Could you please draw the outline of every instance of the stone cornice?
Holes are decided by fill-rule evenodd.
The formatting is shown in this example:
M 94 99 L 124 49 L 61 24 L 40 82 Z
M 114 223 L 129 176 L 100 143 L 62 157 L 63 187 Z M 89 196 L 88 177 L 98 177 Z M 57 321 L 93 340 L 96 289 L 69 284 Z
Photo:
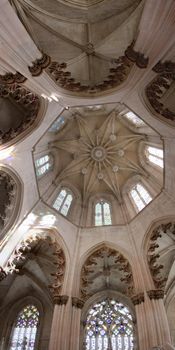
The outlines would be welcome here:
M 81 299 L 76 297 L 72 297 L 72 306 L 74 306 L 74 307 L 82 309 L 84 305 L 84 301 Z
M 66 305 L 69 298 L 69 296 L 65 295 L 55 295 L 53 299 L 54 303 L 54 304 L 61 305 Z
M 134 305 L 138 305 L 142 303 L 143 301 L 144 303 L 144 293 L 142 292 L 137 294 L 136 294 L 131 297 L 131 299 Z
M 154 299 L 156 300 L 165 298 L 164 297 L 164 291 L 162 289 L 159 289 L 155 290 L 151 290 L 147 291 L 148 297 L 149 295 L 150 300 Z

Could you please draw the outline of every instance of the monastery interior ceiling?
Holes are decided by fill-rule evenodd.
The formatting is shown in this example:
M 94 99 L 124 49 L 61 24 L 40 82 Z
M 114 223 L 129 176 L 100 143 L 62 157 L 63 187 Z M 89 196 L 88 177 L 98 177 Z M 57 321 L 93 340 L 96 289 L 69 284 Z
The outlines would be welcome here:
M 175 1 L 159 0 L 1 0 L 0 5 L 0 235 L 0 350 L 173 350 L 175 345 L 175 169 L 175 38 L 174 33 Z

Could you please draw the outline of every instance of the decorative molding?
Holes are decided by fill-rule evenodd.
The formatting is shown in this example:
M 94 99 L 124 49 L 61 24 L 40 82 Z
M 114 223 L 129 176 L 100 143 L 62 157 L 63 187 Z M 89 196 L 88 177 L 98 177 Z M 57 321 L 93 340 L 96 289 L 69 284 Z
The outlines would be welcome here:
M 165 298 L 164 297 L 164 291 L 162 289 L 159 289 L 155 290 L 151 290 L 147 291 L 148 297 L 149 295 L 150 300 L 154 299 L 156 300 Z
M 106 246 L 102 246 L 89 256 L 85 262 L 83 266 L 81 271 L 80 288 L 80 294 L 82 299 L 85 300 L 89 298 L 92 294 L 89 290 L 90 285 L 93 283 L 90 278 L 90 275 L 93 274 L 95 266 L 98 264 L 98 260 L 107 259 L 113 257 L 113 263 L 110 268 L 110 266 L 105 266 L 100 273 L 105 276 L 110 276 L 111 272 L 111 267 L 118 271 L 120 280 L 124 286 L 125 292 L 128 296 L 132 295 L 134 289 L 132 272 L 131 267 L 127 259 L 121 254 L 115 250 L 107 247 Z
M 15 83 L 20 84 L 24 83 L 24 82 L 28 79 L 21 74 L 22 73 L 16 72 L 15 74 L 11 73 L 7 73 L 4 75 L 0 75 L 0 83 L 2 84 L 6 84 L 11 85 Z
M 2 231 L 7 225 L 10 221 L 12 217 L 15 208 L 17 204 L 17 197 L 18 187 L 14 177 L 12 176 L 2 168 L 0 170 L 0 188 L 1 198 L 0 219 L 0 229 L 1 233 Z
M 82 309 L 84 305 L 85 302 L 81 299 L 76 297 L 72 297 L 72 306 L 76 307 L 77 308 Z
M 40 103 L 39 97 L 27 89 L 15 83 L 10 85 L 10 82 L 8 85 L 2 84 L 0 84 L 0 97 L 3 98 L 9 98 L 21 106 L 26 109 L 26 116 L 17 127 L 13 128 L 10 128 L 8 131 L 4 132 L 0 127 L 0 145 L 11 141 L 21 134 L 22 134 L 29 128 L 30 128 L 37 119 L 38 111 L 39 111 Z
M 135 63 L 139 68 L 144 69 L 142 68 L 147 68 L 149 60 L 149 58 L 144 56 L 144 54 L 139 52 L 135 51 L 133 47 L 134 45 L 134 43 L 133 43 L 126 49 L 125 54 L 126 56 L 130 61 Z
M 59 305 L 66 305 L 69 298 L 69 296 L 65 295 L 56 295 L 58 296 L 55 295 L 53 299 L 54 303 L 54 304 Z
M 59 247 L 58 243 L 52 240 L 51 237 L 42 233 L 28 237 L 25 241 L 20 242 L 12 254 L 6 265 L 3 269 L 1 268 L 0 272 L 0 276 L 1 280 L 5 278 L 8 274 L 15 273 L 19 275 L 27 260 L 33 259 L 37 253 L 35 253 L 36 249 L 35 248 L 44 242 L 50 247 L 52 247 L 53 253 L 52 252 L 53 258 L 53 264 L 56 266 L 55 271 L 52 270 L 50 274 L 52 282 L 48 286 L 53 301 L 57 300 L 60 295 L 64 278 L 65 268 L 65 256 L 63 250 Z
M 162 234 L 166 234 L 167 232 L 173 236 L 171 237 L 175 236 L 175 224 L 171 222 L 168 223 L 160 225 L 153 230 L 149 241 L 147 259 L 150 270 L 154 283 L 155 287 L 159 290 L 163 290 L 165 286 L 167 279 L 167 277 L 163 277 L 161 274 L 161 270 L 165 267 L 161 264 L 157 263 L 160 257 L 159 253 L 154 252 L 160 247 L 157 241 L 157 240 L 162 237 Z
M 161 99 L 169 89 L 174 81 L 175 81 L 175 63 L 170 61 L 166 61 L 164 62 L 159 62 L 154 66 L 153 71 L 158 74 L 157 75 L 146 88 L 146 96 L 150 104 L 156 113 L 160 114 L 163 117 L 167 120 L 175 121 L 175 113 L 171 111 L 167 108 L 164 105 L 161 101 Z
M 28 67 L 30 72 L 32 75 L 32 76 L 36 77 L 40 75 L 43 71 L 46 68 L 50 65 L 51 61 L 51 59 L 47 54 L 43 53 L 41 58 L 37 59 L 36 60 L 32 62 L 32 66 L 30 66 Z
M 144 292 L 143 292 L 136 294 L 131 297 L 131 299 L 134 305 L 138 305 L 144 302 Z

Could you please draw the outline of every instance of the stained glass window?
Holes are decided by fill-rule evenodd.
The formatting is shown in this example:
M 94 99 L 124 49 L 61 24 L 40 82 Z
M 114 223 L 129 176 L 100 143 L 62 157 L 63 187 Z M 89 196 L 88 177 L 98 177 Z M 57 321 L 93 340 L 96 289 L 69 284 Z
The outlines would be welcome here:
M 137 115 L 130 111 L 126 113 L 125 116 L 131 123 L 138 127 L 144 126 L 145 124 Z
M 59 116 L 52 125 L 49 129 L 50 132 L 55 132 L 61 129 L 64 124 L 65 124 L 65 120 L 63 116 Z
M 58 211 L 65 216 L 67 216 L 69 210 L 72 202 L 73 198 L 72 194 L 69 189 L 62 189 L 56 199 L 53 205 L 53 209 L 54 208 Z
M 138 184 L 135 185 L 130 192 L 130 194 L 133 200 L 137 207 L 138 211 L 142 210 L 152 199 L 151 195 L 149 193 L 142 185 L 138 183 Z
M 93 305 L 93 306 L 89 311 L 87 315 L 85 326 L 85 338 L 86 350 L 98 349 L 99 350 L 105 350 L 109 349 L 116 350 L 134 350 L 134 330 L 133 319 L 131 314 L 128 308 L 120 302 L 113 299 L 106 299 Z
M 38 177 L 42 176 L 44 174 L 49 171 L 49 170 L 51 166 L 51 160 L 49 155 L 44 155 L 46 156 L 43 156 L 35 161 L 35 163 L 36 173 Z
M 163 150 L 159 148 L 150 146 L 149 146 L 147 147 L 146 148 L 146 155 L 149 161 L 162 168 L 163 168 Z
M 100 201 L 96 203 L 95 208 L 95 226 L 110 225 L 112 224 L 111 215 L 111 213 L 110 204 L 101 199 Z
M 23 310 L 19 313 L 14 325 L 11 342 L 10 345 L 10 350 L 34 350 L 35 348 L 35 343 L 37 330 L 39 322 L 39 312 L 37 308 L 33 305 L 28 305 L 23 308 Z

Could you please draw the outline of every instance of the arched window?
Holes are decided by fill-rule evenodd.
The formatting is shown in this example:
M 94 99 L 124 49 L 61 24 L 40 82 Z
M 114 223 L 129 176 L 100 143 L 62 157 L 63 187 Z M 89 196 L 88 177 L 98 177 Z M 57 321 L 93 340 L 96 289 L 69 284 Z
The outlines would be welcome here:
M 149 146 L 147 147 L 146 148 L 146 155 L 149 161 L 156 165 L 157 165 L 162 168 L 163 168 L 163 150 L 159 148 L 155 147 Z
M 142 210 L 152 199 L 152 198 L 148 191 L 139 183 L 135 185 L 130 192 L 130 194 L 133 200 L 137 207 L 138 211 Z
M 131 314 L 128 308 L 120 302 L 113 299 L 106 299 L 102 301 L 95 304 L 89 311 L 87 315 L 85 326 L 85 350 L 105 350 L 109 349 L 116 350 L 130 350 L 134 349 L 134 330 L 133 319 Z
M 133 124 L 137 127 L 140 127 L 145 125 L 145 123 L 135 114 L 131 111 L 128 111 L 125 115 L 126 118 Z
M 59 116 L 51 126 L 49 129 L 50 132 L 56 132 L 62 128 L 62 127 L 65 123 L 65 118 L 63 116 Z
M 61 190 L 55 201 L 53 205 L 53 209 L 54 208 L 59 212 L 65 216 L 67 216 L 69 210 L 72 202 L 73 198 L 72 194 L 69 189 L 65 189 L 65 188 Z
M 44 174 L 49 171 L 50 168 L 52 164 L 51 163 L 51 159 L 50 155 L 47 155 L 43 156 L 35 161 L 35 163 L 36 173 L 38 177 L 42 176 Z
M 95 208 L 95 226 L 110 225 L 112 224 L 111 215 L 111 211 L 110 204 L 101 199 L 100 201 L 96 203 Z
M 13 328 L 10 346 L 9 350 L 31 350 L 35 349 L 35 347 L 36 335 L 39 323 L 39 312 L 37 308 L 33 305 L 26 305 L 18 315 Z

